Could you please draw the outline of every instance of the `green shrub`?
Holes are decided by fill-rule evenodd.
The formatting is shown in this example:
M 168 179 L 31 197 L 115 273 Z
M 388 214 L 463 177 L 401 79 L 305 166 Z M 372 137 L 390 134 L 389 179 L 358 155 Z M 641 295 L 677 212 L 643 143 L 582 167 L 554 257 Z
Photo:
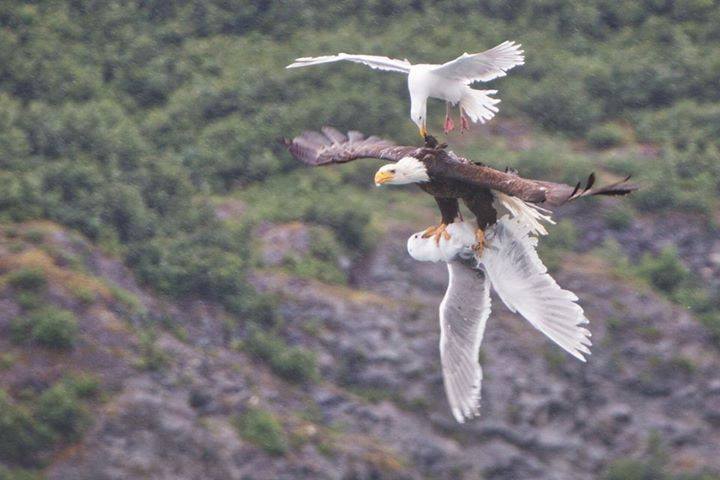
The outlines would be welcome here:
M 41 289 L 45 286 L 47 282 L 44 271 L 40 268 L 26 267 L 14 271 L 8 274 L 8 283 L 15 288 L 23 290 L 36 291 Z
M 17 358 L 13 353 L 9 352 L 5 352 L 0 355 L 0 370 L 6 370 L 12 367 L 15 363 Z
M 672 293 L 689 278 L 689 272 L 679 259 L 677 251 L 674 247 L 667 247 L 656 256 L 646 253 L 642 258 L 637 268 L 640 276 L 644 278 L 653 286 L 666 293 Z
M 241 437 L 261 448 L 272 455 L 282 455 L 287 451 L 288 447 L 287 440 L 281 424 L 271 412 L 256 408 L 252 408 L 235 418 L 234 423 Z
M 30 313 L 28 317 L 28 322 L 31 327 L 31 338 L 39 344 L 49 348 L 62 349 L 67 349 L 72 348 L 76 340 L 78 330 L 77 321 L 74 315 L 71 311 L 48 307 L 44 309 Z
M 248 338 L 244 345 L 247 351 L 257 357 L 266 361 L 274 372 L 286 379 L 297 382 L 313 381 L 317 379 L 317 369 L 315 356 L 312 352 L 301 347 L 290 347 L 280 338 L 268 332 L 264 332 L 260 328 L 252 327 L 249 331 Z
M 30 470 L 22 469 L 10 469 L 4 466 L 0 466 L 0 480 L 42 480 L 42 474 L 38 472 Z
M 22 238 L 30 243 L 39 244 L 43 242 L 45 238 L 45 231 L 38 229 L 29 229 L 23 233 Z
M 11 401 L 6 392 L 0 389 L 0 458 L 6 461 L 10 461 L 26 465 L 32 464 L 36 455 L 51 442 L 52 436 L 49 430 L 37 423 L 28 409 Z
M 144 370 L 155 371 L 159 371 L 167 367 L 170 362 L 170 357 L 166 352 L 157 346 L 157 332 L 151 328 L 140 331 L 138 335 L 139 341 L 139 349 L 140 357 L 137 366 Z
M 565 250 L 572 250 L 576 246 L 578 239 L 578 232 L 572 220 L 560 220 L 556 225 L 549 227 L 549 235 L 542 239 L 542 243 L 550 247 Z
M 604 217 L 606 225 L 613 230 L 626 230 L 632 223 L 634 218 L 632 209 L 627 206 L 619 207 L 613 208 L 605 212 Z
M 18 304 L 22 309 L 27 310 L 32 310 L 36 309 L 41 306 L 43 302 L 39 294 L 35 292 L 31 291 L 21 291 L 15 297 Z
M 38 399 L 36 407 L 36 416 L 39 422 L 62 437 L 70 439 L 76 439 L 79 434 L 89 421 L 89 417 L 85 408 L 80 401 L 75 391 L 67 385 L 63 383 L 58 383 L 44 391 Z
M 64 379 L 64 384 L 78 397 L 84 399 L 96 398 L 99 395 L 101 386 L 100 382 L 97 376 L 87 373 L 82 373 L 80 374 L 74 374 L 69 376 Z
M 624 143 L 625 135 L 623 129 L 619 125 L 611 123 L 605 123 L 591 128 L 586 135 L 586 138 L 590 146 L 599 149 L 605 149 L 618 146 Z
M 604 476 L 604 480 L 661 480 L 667 478 L 663 470 L 662 466 L 654 462 L 643 461 L 631 459 L 622 459 L 611 463 Z

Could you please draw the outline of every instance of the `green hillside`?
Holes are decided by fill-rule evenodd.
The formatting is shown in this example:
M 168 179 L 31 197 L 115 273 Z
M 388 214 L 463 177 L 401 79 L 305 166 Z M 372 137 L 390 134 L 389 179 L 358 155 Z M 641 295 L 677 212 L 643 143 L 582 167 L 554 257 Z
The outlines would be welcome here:
M 142 285 L 169 301 L 197 298 L 223 305 L 235 325 L 251 322 L 269 328 L 281 321 L 274 296 L 257 294 L 246 276 L 261 264 L 254 230 L 265 222 L 302 222 L 312 226 L 309 254 L 287 258 L 279 270 L 339 286 L 352 281 L 338 263 L 342 256 L 354 260 L 370 250 L 395 218 L 410 219 L 423 229 L 429 219 L 414 208 L 418 201 L 431 212 L 432 201 L 409 190 L 375 190 L 371 184 L 374 162 L 319 170 L 304 169 L 293 161 L 276 140 L 327 124 L 385 136 L 400 142 L 418 143 L 403 77 L 345 63 L 291 71 L 283 68 L 296 57 L 345 51 L 395 56 L 417 62 L 440 62 L 511 39 L 523 44 L 527 63 L 492 83 L 503 103 L 489 130 L 449 137 L 452 149 L 498 168 L 512 165 L 528 176 L 576 182 L 594 170 L 607 178 L 632 174 L 643 188 L 607 221 L 621 229 L 634 216 L 682 212 L 715 228 L 720 194 L 720 5 L 711 0 L 482 1 L 248 1 L 171 2 L 131 1 L 3 2 L 0 11 L 0 214 L 5 237 L 12 239 L 32 221 L 49 220 L 81 234 L 104 252 L 121 258 Z M 703 284 L 681 264 L 675 251 L 629 259 L 606 246 L 619 270 L 646 283 L 675 302 L 687 307 L 720 337 L 720 284 Z M 23 403 L 0 420 L 23 431 L 23 424 L 41 422 L 54 396 L 63 397 L 78 423 L 31 427 L 38 448 L 79 435 L 87 402 L 80 380 L 68 377 L 41 395 L 32 409 Z M 0 438 L 0 459 L 15 467 L 35 468 L 43 464 L 18 464 L 17 447 Z M 72 338 L 75 326 L 62 311 L 47 316 L 62 338 Z M 512 137 L 491 128 L 522 126 L 528 147 L 516 149 Z M 431 131 L 439 134 L 444 104 L 431 101 Z M 546 255 L 557 258 L 569 246 L 548 244 Z M 217 216 L 222 207 L 241 209 L 243 215 Z M 0 410 L 11 402 L 0 389 Z M 35 326 L 17 327 L 32 338 Z M 5 268 L 5 277 L 18 273 Z

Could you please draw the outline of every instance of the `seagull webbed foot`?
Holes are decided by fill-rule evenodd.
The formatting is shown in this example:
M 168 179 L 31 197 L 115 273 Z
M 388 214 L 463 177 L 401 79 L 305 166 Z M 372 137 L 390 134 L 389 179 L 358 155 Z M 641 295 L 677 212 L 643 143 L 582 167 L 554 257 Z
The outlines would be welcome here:
M 450 116 L 450 103 L 446 103 L 446 114 L 444 124 L 444 134 L 446 135 L 454 129 L 454 123 L 451 117 Z
M 461 135 L 465 131 L 470 129 L 470 123 L 468 118 L 464 112 L 462 107 L 461 106 L 459 110 L 460 112 L 460 123 L 461 121 L 460 129 Z

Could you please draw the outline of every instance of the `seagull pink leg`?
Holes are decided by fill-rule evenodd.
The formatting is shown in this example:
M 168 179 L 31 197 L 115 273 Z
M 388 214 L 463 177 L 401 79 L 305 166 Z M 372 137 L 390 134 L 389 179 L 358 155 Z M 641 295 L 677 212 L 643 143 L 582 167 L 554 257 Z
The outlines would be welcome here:
M 465 130 L 469 130 L 469 122 L 467 117 L 464 113 L 462 107 L 459 108 L 460 112 L 460 116 L 461 124 L 460 130 L 463 134 Z
M 451 118 L 450 115 L 450 104 L 446 102 L 446 115 L 444 125 L 444 132 L 446 135 L 451 131 L 454 129 L 454 123 Z

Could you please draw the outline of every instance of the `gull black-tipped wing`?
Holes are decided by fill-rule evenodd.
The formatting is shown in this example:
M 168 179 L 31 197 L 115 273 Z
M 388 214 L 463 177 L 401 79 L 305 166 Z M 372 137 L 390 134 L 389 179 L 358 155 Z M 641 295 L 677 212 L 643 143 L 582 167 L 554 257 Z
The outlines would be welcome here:
M 347 135 L 331 127 L 323 127 L 322 132 L 307 131 L 291 140 L 284 140 L 284 143 L 293 157 L 305 164 L 314 166 L 343 163 L 363 158 L 371 158 L 392 161 L 397 161 L 406 156 L 411 155 L 419 149 L 415 147 L 403 146 L 397 146 L 394 142 L 374 136 L 366 137 L 361 133 L 356 131 L 349 131 Z

